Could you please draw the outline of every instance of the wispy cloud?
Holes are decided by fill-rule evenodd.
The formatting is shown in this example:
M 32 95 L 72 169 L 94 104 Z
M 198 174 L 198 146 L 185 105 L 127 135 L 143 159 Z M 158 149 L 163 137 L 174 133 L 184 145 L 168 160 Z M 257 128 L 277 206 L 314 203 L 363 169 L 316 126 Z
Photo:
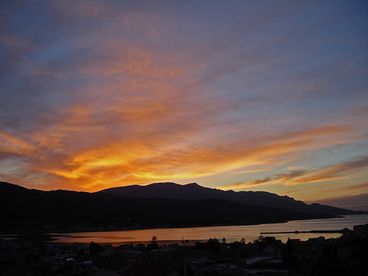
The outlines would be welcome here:
M 363 211 L 367 211 L 368 209 L 368 193 L 363 193 L 365 194 L 361 194 L 352 196 L 345 196 L 327 199 L 323 200 L 318 201 L 323 204 L 327 204 L 338 207 L 343 208 L 354 210 Z
M 227 189 L 240 189 L 253 187 L 258 185 L 273 184 L 295 185 L 302 184 L 323 182 L 336 179 L 344 178 L 348 178 L 358 173 L 365 172 L 368 166 L 368 156 L 364 156 L 359 158 L 329 166 L 314 170 L 295 170 L 285 173 L 283 173 L 268 177 L 249 181 L 241 183 L 237 183 L 223 186 L 222 188 Z M 356 187 L 361 187 L 361 184 Z M 352 189 L 356 186 L 353 186 Z
M 341 126 L 329 126 L 288 133 L 278 136 L 263 137 L 256 142 L 239 140 L 226 144 L 219 145 L 217 140 L 209 141 L 204 145 L 202 141 L 194 148 L 196 138 L 201 126 L 206 125 L 209 121 L 199 122 L 195 125 L 182 123 L 180 129 L 175 129 L 172 125 L 179 120 L 169 121 L 169 129 L 160 131 L 153 127 L 150 136 L 147 131 L 142 133 L 132 130 L 129 136 L 125 138 L 125 133 L 114 132 L 105 128 L 103 124 L 97 123 L 87 110 L 77 110 L 66 122 L 53 129 L 46 129 L 33 137 L 42 148 L 44 153 L 38 162 L 33 162 L 31 168 L 35 173 L 44 172 L 58 178 L 59 183 L 69 183 L 85 189 L 95 189 L 108 185 L 113 185 L 136 182 L 142 183 L 159 180 L 178 179 L 206 176 L 222 172 L 233 171 L 245 166 L 264 165 L 272 167 L 288 160 L 305 151 L 323 146 L 322 142 L 327 135 L 334 133 L 338 134 L 349 132 L 349 128 Z M 294 171 L 291 175 L 280 175 L 279 178 L 287 179 L 302 174 Z M 256 184 L 267 181 L 259 179 Z M 148 126 L 152 124 L 150 117 Z M 126 120 L 123 125 L 127 127 Z M 336 140 L 339 144 L 342 140 Z M 334 142 L 330 140 L 329 145 Z

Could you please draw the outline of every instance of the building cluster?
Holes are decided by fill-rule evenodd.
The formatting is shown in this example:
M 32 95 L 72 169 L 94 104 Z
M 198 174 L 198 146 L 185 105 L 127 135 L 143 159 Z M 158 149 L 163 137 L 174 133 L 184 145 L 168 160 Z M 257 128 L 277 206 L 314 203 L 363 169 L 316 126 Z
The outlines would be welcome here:
M 368 225 L 357 226 L 352 230 L 345 230 L 340 238 L 334 239 L 326 239 L 322 237 L 303 241 L 291 239 L 284 243 L 272 237 L 261 237 L 250 243 L 239 241 L 228 243 L 224 240 L 211 239 L 204 242 L 188 243 L 184 242 L 170 243 L 158 243 L 155 238 L 151 242 L 144 244 L 125 244 L 117 246 L 95 244 L 61 244 L 49 242 L 10 240 L 0 240 L 0 275 L 91 275 L 156 276 L 181 276 L 232 275 L 236 276 L 247 275 L 368 275 Z

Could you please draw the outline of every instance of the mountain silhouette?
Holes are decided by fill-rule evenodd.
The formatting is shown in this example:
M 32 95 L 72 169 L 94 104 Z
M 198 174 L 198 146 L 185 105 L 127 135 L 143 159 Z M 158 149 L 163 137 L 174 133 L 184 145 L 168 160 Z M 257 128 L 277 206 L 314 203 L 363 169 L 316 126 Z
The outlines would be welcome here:
M 67 191 L 63 190 L 45 191 L 25 188 L 0 181 L 0 202 L 1 218 L 0 231 L 38 230 L 49 231 L 71 231 L 126 229 L 132 229 L 156 227 L 178 227 L 224 225 L 238 225 L 280 222 L 298 219 L 327 218 L 332 216 L 326 213 L 306 213 L 282 208 L 258 206 L 220 199 L 207 197 L 186 199 L 179 197 L 178 193 L 176 198 L 158 198 L 160 191 L 178 190 L 207 191 L 207 189 L 193 184 L 180 187 L 176 184 L 157 184 L 148 186 L 144 188 L 136 186 L 126 188 L 139 190 L 154 189 L 157 193 L 149 196 L 142 193 L 140 197 L 132 197 L 133 193 L 125 197 L 112 195 L 113 191 L 123 192 L 122 188 L 112 189 L 94 193 Z
M 287 196 L 280 196 L 276 194 L 267 192 L 243 191 L 238 192 L 232 191 L 225 191 L 201 186 L 196 183 L 192 183 L 184 185 L 168 182 L 164 182 L 162 183 L 154 183 L 146 186 L 136 185 L 126 186 L 107 189 L 100 191 L 100 193 L 115 195 L 123 197 L 138 198 L 159 198 L 182 199 L 188 200 L 199 199 L 218 199 L 240 204 L 244 204 L 262 207 L 280 208 L 303 213 L 315 214 L 343 215 L 356 213 L 355 211 L 318 204 L 310 204 L 310 205 Z

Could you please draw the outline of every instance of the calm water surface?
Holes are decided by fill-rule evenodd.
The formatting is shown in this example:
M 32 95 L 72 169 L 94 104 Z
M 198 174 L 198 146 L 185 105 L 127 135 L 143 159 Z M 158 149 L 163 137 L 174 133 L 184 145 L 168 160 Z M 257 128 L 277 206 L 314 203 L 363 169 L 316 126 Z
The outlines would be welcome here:
M 290 221 L 286 223 L 265 224 L 241 226 L 226 226 L 204 227 L 178 228 L 169 228 L 119 231 L 86 232 L 70 233 L 60 236 L 56 236 L 56 242 L 71 243 L 88 243 L 93 241 L 99 243 L 109 243 L 116 244 L 130 242 L 150 241 L 154 235 L 160 241 L 200 240 L 206 240 L 210 238 L 216 238 L 220 239 L 225 238 L 230 242 L 244 238 L 248 242 L 252 241 L 259 237 L 261 232 L 299 231 L 318 230 L 339 230 L 345 228 L 352 229 L 355 225 L 368 224 L 368 215 L 350 215 L 339 218 Z M 310 238 L 322 236 L 329 238 L 335 238 L 340 236 L 340 234 L 322 234 L 301 233 L 297 234 L 285 234 L 269 235 L 285 241 L 289 238 L 297 238 L 303 240 Z

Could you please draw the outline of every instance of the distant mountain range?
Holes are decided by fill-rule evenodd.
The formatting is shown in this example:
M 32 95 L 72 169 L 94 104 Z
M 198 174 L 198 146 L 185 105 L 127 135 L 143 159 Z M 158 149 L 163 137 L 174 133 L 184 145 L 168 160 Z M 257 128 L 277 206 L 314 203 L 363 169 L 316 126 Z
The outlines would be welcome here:
M 1 231 L 35 230 L 60 231 L 106 230 L 115 229 L 130 229 L 156 227 L 183 227 L 194 226 L 256 224 L 262 223 L 281 222 L 298 219 L 325 218 L 340 214 L 353 214 L 358 212 L 321 205 L 309 205 L 288 197 L 281 197 L 274 194 L 262 192 L 227 192 L 202 187 L 196 184 L 180 185 L 173 183 L 159 183 L 146 186 L 131 186 L 108 189 L 95 193 L 77 192 L 60 190 L 54 191 L 44 191 L 24 188 L 10 183 L 0 182 L 0 189 Z
M 297 212 L 311 214 L 318 214 L 339 215 L 354 214 L 358 212 L 345 209 L 338 208 L 326 205 L 316 204 L 310 204 L 310 205 L 287 196 L 280 196 L 276 194 L 267 192 L 242 191 L 238 192 L 230 191 L 226 191 L 204 187 L 194 183 L 184 185 L 180 185 L 175 183 L 166 182 L 164 183 L 156 183 L 144 186 L 136 185 L 119 187 L 102 190 L 98 193 L 102 193 L 114 195 L 122 197 L 137 198 L 159 198 L 182 199 L 188 200 L 213 199 L 223 200 L 235 203 L 255 206 L 276 208 L 280 208 Z

